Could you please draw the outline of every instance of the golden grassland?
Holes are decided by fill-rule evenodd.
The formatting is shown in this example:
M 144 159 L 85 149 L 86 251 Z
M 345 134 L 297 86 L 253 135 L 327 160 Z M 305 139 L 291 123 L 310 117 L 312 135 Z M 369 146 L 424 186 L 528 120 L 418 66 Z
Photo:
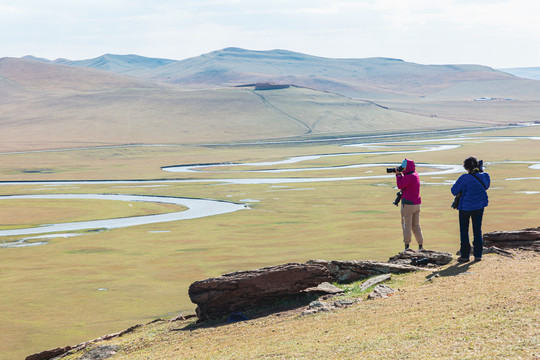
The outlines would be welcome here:
M 99 342 L 84 350 L 66 357 L 66 360 L 76 359 L 94 347 L 106 345 L 117 345 L 120 349 L 113 359 L 342 359 L 536 359 L 540 357 L 538 325 L 540 318 L 538 303 L 540 299 L 540 279 L 537 274 L 540 264 L 540 256 L 531 252 L 523 252 L 510 259 L 494 255 L 486 255 L 482 262 L 461 265 L 454 262 L 440 269 L 434 274 L 424 272 L 395 276 L 388 285 L 400 291 L 387 299 L 366 300 L 366 293 L 346 296 L 364 300 L 346 309 L 300 317 L 300 310 L 288 311 L 239 323 L 227 324 L 219 323 L 194 325 L 194 320 L 172 322 L 164 320 L 151 323 L 117 339 Z M 342 286 L 348 290 L 357 284 Z
M 193 144 L 268 139 L 269 134 L 274 138 L 300 136 L 307 134 L 366 133 L 385 131 L 406 131 L 411 128 L 458 128 L 469 125 L 460 120 L 432 119 L 428 117 L 388 110 L 367 102 L 349 99 L 341 96 L 307 89 L 293 88 L 268 92 L 257 92 L 242 88 L 231 88 L 196 91 L 161 88 L 125 89 L 105 91 L 91 91 L 74 94 L 70 92 L 31 92 L 27 97 L 0 104 L 3 141 L 0 145 L 0 151 L 17 151 L 115 145 L 122 144 L 165 144 L 172 143 Z
M 193 310 L 187 294 L 189 283 L 228 272 L 290 262 L 301 262 L 311 259 L 364 259 L 385 260 L 402 249 L 398 209 L 391 204 L 395 196 L 394 179 L 385 179 L 306 183 L 236 185 L 207 182 L 156 184 L 152 187 L 122 184 L 87 184 L 48 186 L 36 184 L 0 185 L 0 194 L 83 193 L 103 193 L 190 197 L 242 202 L 251 199 L 251 209 L 213 217 L 111 230 L 67 239 L 53 239 L 45 246 L 1 250 L 2 298 L 0 302 L 0 322 L 5 339 L 0 346 L 0 353 L 9 354 L 16 358 L 49 348 L 78 343 L 104 334 L 122 330 L 134 324 Z M 210 147 L 180 146 L 82 150 L 78 151 L 4 155 L 0 167 L 1 180 L 164 179 L 214 179 L 255 177 L 340 177 L 385 174 L 385 167 L 364 168 L 276 174 L 268 173 L 218 172 L 222 170 L 246 170 L 245 167 L 214 168 L 215 172 L 171 173 L 162 171 L 160 167 L 178 164 L 233 162 L 238 163 L 280 160 L 289 156 L 362 151 L 366 149 L 307 144 L 294 146 Z M 519 177 L 539 177 L 538 170 L 529 169 L 527 164 L 489 164 L 487 171 L 491 174 L 490 204 L 485 213 L 484 231 L 506 230 L 537 226 L 540 213 L 537 194 L 523 193 L 527 191 L 540 191 L 540 180 L 509 181 L 505 179 Z M 460 164 L 468 155 L 476 155 L 488 162 L 511 160 L 537 161 L 538 140 L 522 139 L 511 141 L 479 141 L 477 137 L 540 136 L 539 126 L 471 134 L 462 147 L 445 151 L 405 154 L 419 163 Z M 449 186 L 460 174 L 422 176 L 422 224 L 427 248 L 455 252 L 458 245 L 457 213 L 450 209 L 451 198 Z M 166 205 L 144 204 L 134 210 L 122 203 L 110 207 L 103 202 L 44 201 L 32 211 L 25 211 L 30 200 L 10 201 L 10 207 L 1 211 L 14 219 L 24 219 L 27 212 L 31 215 L 19 225 L 41 223 L 40 216 L 56 206 L 61 208 L 48 221 L 57 221 L 63 214 L 88 220 L 145 212 L 170 211 Z M 358 163 L 401 163 L 404 154 L 360 155 L 321 158 L 300 164 L 286 164 L 274 167 L 286 168 L 330 166 Z M 292 341 L 282 354 L 294 353 Z M 13 226 L 12 220 L 0 223 L 0 227 Z M 397 344 L 404 338 L 386 339 Z
M 512 89 L 505 87 L 504 93 L 514 93 L 518 100 L 477 102 L 473 101 L 477 93 L 491 92 L 496 88 L 470 92 L 466 90 L 445 96 L 439 92 L 435 95 L 420 98 L 385 96 L 376 102 L 366 101 L 311 89 L 293 87 L 286 89 L 267 91 L 255 91 L 250 88 L 227 88 L 186 91 L 175 87 L 148 85 L 125 84 L 106 82 L 106 88 L 74 91 L 71 86 L 88 85 L 87 81 L 67 84 L 67 88 L 49 89 L 49 79 L 41 82 L 45 88 L 24 91 L 20 94 L 0 82 L 0 90 L 6 99 L 0 106 L 3 139 L 0 143 L 0 152 L 107 146 L 127 144 L 174 144 L 229 143 L 249 139 L 253 141 L 296 136 L 317 136 L 361 134 L 377 134 L 381 132 L 414 131 L 418 129 L 458 129 L 477 126 L 494 126 L 535 121 L 540 108 L 537 86 L 523 86 L 516 94 L 515 81 Z M 373 99 L 366 93 L 362 98 Z M 426 94 L 433 92 L 426 88 Z M 32 77 L 33 82 L 41 83 Z

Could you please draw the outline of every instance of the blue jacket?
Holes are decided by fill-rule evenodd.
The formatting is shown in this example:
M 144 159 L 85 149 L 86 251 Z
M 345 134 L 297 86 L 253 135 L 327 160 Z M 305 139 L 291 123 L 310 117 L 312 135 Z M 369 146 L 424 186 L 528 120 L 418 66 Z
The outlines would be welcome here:
M 461 192 L 462 193 L 459 204 L 458 210 L 470 211 L 475 210 L 482 209 L 488 205 L 488 199 L 487 190 L 490 185 L 490 177 L 488 173 L 482 172 L 484 173 L 476 173 L 473 175 L 468 173 L 461 175 L 452 187 L 451 191 L 454 196 Z M 482 184 L 474 177 L 476 176 L 482 183 Z

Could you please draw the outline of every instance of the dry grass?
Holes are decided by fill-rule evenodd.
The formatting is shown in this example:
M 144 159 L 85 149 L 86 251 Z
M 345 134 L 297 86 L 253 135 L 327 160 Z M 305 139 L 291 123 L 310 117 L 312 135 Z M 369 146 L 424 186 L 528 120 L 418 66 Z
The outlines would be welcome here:
M 540 317 L 540 279 L 539 275 L 540 255 L 530 252 L 518 252 L 513 260 L 495 255 L 487 255 L 482 262 L 458 265 L 455 261 L 438 272 L 432 281 L 426 280 L 431 276 L 424 272 L 397 276 L 390 285 L 401 290 L 395 295 L 386 299 L 361 302 L 344 310 L 299 317 L 298 310 L 234 324 L 214 324 L 210 326 L 193 326 L 188 322 L 174 322 L 162 321 L 147 325 L 132 333 L 111 341 L 94 345 L 119 344 L 122 350 L 112 359 L 361 359 L 536 359 L 540 357 L 539 331 Z M 66 359 L 74 359 L 82 354 L 78 353 Z
M 470 101 L 454 102 L 433 102 L 414 104 L 390 104 L 390 110 L 373 104 L 312 90 L 294 88 L 263 93 L 242 89 L 218 89 L 199 91 L 186 91 L 170 88 L 138 88 L 95 91 L 31 92 L 0 104 L 0 124 L 2 128 L 0 151 L 4 152 L 108 146 L 127 144 L 198 144 L 202 143 L 252 141 L 306 136 L 322 136 L 348 134 L 370 134 L 383 132 L 414 131 L 418 129 L 444 129 L 503 124 L 536 120 L 539 106 L 537 101 L 481 108 Z

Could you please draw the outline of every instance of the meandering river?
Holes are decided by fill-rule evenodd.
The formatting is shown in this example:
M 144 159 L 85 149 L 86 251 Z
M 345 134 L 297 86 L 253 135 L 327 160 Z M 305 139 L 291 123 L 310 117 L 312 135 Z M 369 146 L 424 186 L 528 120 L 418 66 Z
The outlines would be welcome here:
M 57 233 L 53 236 L 72 236 L 77 234 L 60 234 L 64 232 L 68 232 L 93 229 L 110 229 L 155 223 L 184 220 L 223 214 L 249 208 L 246 205 L 214 200 L 136 195 L 98 194 L 39 194 L 37 195 L 16 195 L 0 196 L 0 201 L 4 199 L 88 199 L 166 203 L 186 206 L 188 210 L 162 214 L 111 219 L 53 224 L 19 229 L 0 230 L 0 237 Z M 279 169 L 275 168 L 244 170 L 223 170 L 227 167 L 274 167 L 286 164 L 297 164 L 307 161 L 330 157 L 375 154 L 404 154 L 450 150 L 459 147 L 463 142 L 506 141 L 515 141 L 520 138 L 489 138 L 485 137 L 469 138 L 456 137 L 452 138 L 424 140 L 430 142 L 443 142 L 447 144 L 435 145 L 422 145 L 423 140 L 409 141 L 395 143 L 389 142 L 343 145 L 345 147 L 358 147 L 369 150 L 364 152 L 350 152 L 297 156 L 271 162 L 199 164 L 166 166 L 161 169 L 168 172 L 218 172 L 223 173 L 238 172 L 247 174 L 255 172 L 280 173 L 351 169 L 355 168 L 376 167 L 383 168 L 397 165 L 389 163 L 359 163 L 330 167 L 306 167 Z M 275 184 L 329 182 L 392 178 L 394 175 L 385 173 L 377 175 L 339 177 L 249 178 L 196 179 L 176 180 L 130 180 L 72 181 L 8 182 L 0 182 L 0 186 L 33 184 L 31 185 L 58 186 L 92 184 L 118 184 L 134 186 L 160 186 L 176 183 L 210 182 L 222 184 Z M 419 172 L 419 176 L 428 176 L 454 174 L 463 172 L 462 165 L 442 164 L 426 164 L 418 163 L 417 168 L 430 168 L 435 170 Z M 2 244 L 1 247 L 10 247 L 36 245 L 41 242 L 27 243 L 23 239 L 16 242 Z M 519 163 L 530 164 L 530 169 L 540 169 L 540 162 L 525 162 L 513 161 L 503 163 Z M 518 180 L 527 178 L 513 178 L 508 180 Z M 528 139 L 540 140 L 536 137 Z

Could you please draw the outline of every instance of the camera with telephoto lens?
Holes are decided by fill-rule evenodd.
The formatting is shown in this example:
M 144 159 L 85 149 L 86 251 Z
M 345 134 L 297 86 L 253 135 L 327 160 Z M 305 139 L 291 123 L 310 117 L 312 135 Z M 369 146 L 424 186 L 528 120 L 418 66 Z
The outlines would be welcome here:
M 481 174 L 484 170 L 483 169 L 483 160 L 479 160 L 479 166 L 478 164 L 479 171 Z
M 405 169 L 401 166 L 400 166 L 396 168 L 387 168 L 386 171 L 388 173 L 392 173 L 401 172 Z
M 424 266 L 428 265 L 429 261 L 429 259 L 425 257 L 421 258 L 412 258 L 411 261 L 411 265 L 416 266 Z
M 393 203 L 395 206 L 399 206 L 398 205 L 401 200 L 402 196 L 402 192 L 397 192 L 396 197 L 396 198 Z

